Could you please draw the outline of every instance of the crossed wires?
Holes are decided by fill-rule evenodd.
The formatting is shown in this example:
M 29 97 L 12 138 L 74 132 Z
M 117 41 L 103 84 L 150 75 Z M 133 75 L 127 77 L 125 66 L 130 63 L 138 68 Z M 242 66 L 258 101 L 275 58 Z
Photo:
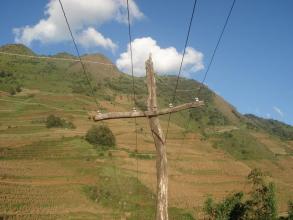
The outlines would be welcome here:
M 188 42 L 191 29 L 192 23 L 194 17 L 195 7 L 196 9 L 197 0 L 194 0 L 194 2 L 191 16 L 188 29 L 186 38 L 185 42 L 184 49 L 180 65 L 179 70 L 176 81 L 175 90 L 174 88 L 173 98 L 171 99 L 171 103 L 174 103 L 176 99 L 176 95 L 179 82 L 179 80 L 181 73 L 184 59 L 186 52 L 186 50 Z M 171 115 L 173 114 L 169 113 L 167 126 L 165 140 L 165 145 L 167 141 L 168 131 L 169 133 L 169 128 L 171 117 Z

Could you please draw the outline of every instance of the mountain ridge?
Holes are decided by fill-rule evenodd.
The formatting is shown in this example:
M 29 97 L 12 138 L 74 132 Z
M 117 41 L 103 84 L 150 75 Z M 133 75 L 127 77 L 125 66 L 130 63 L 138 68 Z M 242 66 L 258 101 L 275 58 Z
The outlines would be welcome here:
M 118 69 L 112 62 L 112 61 L 102 54 L 98 53 L 91 54 L 83 54 L 81 58 L 91 61 L 95 61 L 111 65 L 104 65 L 106 66 L 100 65 L 98 69 L 96 64 L 87 64 L 87 71 L 93 76 L 95 80 L 101 80 L 112 78 L 119 78 L 119 74 L 125 74 L 118 70 Z M 293 126 L 277 120 L 273 119 L 262 118 L 258 116 L 253 117 L 252 118 L 253 114 L 249 113 L 243 114 L 239 113 L 235 107 L 229 103 L 222 97 L 218 95 L 211 90 L 205 86 L 209 90 L 215 95 L 213 96 L 218 98 L 214 99 L 218 102 L 218 106 L 225 115 L 225 111 L 228 117 L 232 121 L 238 123 L 242 120 L 248 120 L 250 123 L 253 119 L 251 118 L 259 119 L 258 121 L 259 123 L 253 123 L 260 125 L 260 122 L 260 121 L 269 123 L 273 121 L 277 121 L 279 122 L 278 127 L 284 128 L 284 126 L 279 126 L 282 122 L 285 125 L 293 128 Z M 17 53 L 24 55 L 42 56 L 35 53 L 28 47 L 22 44 L 8 44 L 0 46 L 0 51 L 4 52 Z M 65 52 L 59 52 L 51 57 L 62 58 L 68 58 L 77 59 L 77 57 L 69 53 Z M 69 66 L 67 72 L 77 72 L 82 71 L 81 66 L 77 63 L 73 63 L 75 64 Z M 198 88 L 200 83 L 193 79 L 188 79 L 186 80 L 194 81 Z M 172 75 L 165 75 L 172 78 Z M 180 81 L 184 80 L 184 78 L 180 78 Z M 263 128 L 265 126 L 260 126 Z

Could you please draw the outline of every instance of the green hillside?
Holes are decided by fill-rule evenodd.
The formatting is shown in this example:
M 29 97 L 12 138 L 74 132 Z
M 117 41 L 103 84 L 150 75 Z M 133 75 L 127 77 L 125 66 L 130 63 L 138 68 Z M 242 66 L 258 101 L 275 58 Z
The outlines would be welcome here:
M 291 126 L 279 121 L 271 119 L 266 119 L 250 114 L 245 115 L 245 116 L 247 119 L 247 128 L 250 129 L 260 129 L 265 131 L 273 135 L 275 135 L 283 139 L 288 140 L 293 140 L 293 126 Z
M 87 118 L 98 108 L 104 112 L 115 111 L 128 111 L 133 108 L 131 75 L 120 72 L 103 54 L 86 54 L 82 58 L 96 63 L 85 62 L 98 107 L 95 103 L 88 83 L 79 62 L 62 60 L 36 59 L 29 57 L 0 54 L 0 200 L 0 217 L 11 219 L 153 219 L 155 204 L 156 181 L 155 168 L 155 149 L 147 121 L 141 118 L 137 119 L 138 150 L 135 145 L 135 130 L 134 121 L 130 119 L 107 121 L 103 122 L 113 131 L 117 141 L 117 147 L 109 150 L 90 145 L 84 137 L 89 128 L 97 124 Z M 198 95 L 199 82 L 180 77 L 176 101 L 173 105 L 190 102 L 196 97 L 205 102 L 205 106 L 172 115 L 167 143 L 170 190 L 170 219 L 202 219 L 202 207 L 207 196 L 212 195 L 218 202 L 234 191 L 250 192 L 250 186 L 246 177 L 252 168 L 259 168 L 271 176 L 277 187 L 278 211 L 282 213 L 287 211 L 287 202 L 293 199 L 293 127 L 277 121 L 239 113 L 236 108 L 205 86 Z M 160 108 L 168 107 L 176 84 L 176 77 L 156 75 L 158 99 Z M 147 89 L 144 77 L 135 77 L 136 106 L 142 110 L 146 110 Z M 39 56 L 22 44 L 0 46 L 0 51 L 35 56 Z M 45 122 L 50 114 L 68 126 L 48 127 Z M 74 56 L 67 53 L 60 53 L 51 57 L 59 58 L 78 59 Z M 160 117 L 163 130 L 167 127 L 168 115 Z

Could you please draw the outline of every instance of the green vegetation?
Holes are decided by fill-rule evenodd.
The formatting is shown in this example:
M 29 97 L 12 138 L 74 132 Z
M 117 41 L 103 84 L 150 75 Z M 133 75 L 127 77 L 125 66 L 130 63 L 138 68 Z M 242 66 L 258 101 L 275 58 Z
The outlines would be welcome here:
M 21 86 L 21 85 L 17 79 L 12 73 L 3 71 L 0 71 L 0 90 L 4 91 L 9 92 L 10 95 L 14 95 L 22 91 Z
M 210 220 L 225 220 L 240 219 L 239 216 L 242 217 L 243 215 L 244 209 L 242 206 L 241 201 L 243 197 L 243 192 L 238 192 L 240 193 L 235 193 L 229 196 L 222 201 L 218 203 L 214 202 L 212 198 L 213 197 L 210 197 L 205 201 L 203 210 Z
M 229 125 L 230 123 L 228 119 L 218 110 L 212 105 L 208 103 L 206 108 L 199 108 L 191 110 L 190 111 L 190 118 L 194 120 L 198 125 L 198 128 L 201 128 L 209 126 L 218 126 Z
M 234 157 L 241 160 L 246 160 L 269 159 L 275 159 L 274 155 L 271 151 L 266 148 L 266 146 L 257 141 L 257 139 L 247 132 L 244 130 L 240 129 L 238 130 L 234 130 L 229 132 L 225 132 L 217 134 L 212 135 L 212 136 L 214 143 L 214 147 L 223 149 L 229 153 Z
M 8 44 L 6 45 L 5 45 L 1 47 L 0 46 L 0 51 L 3 52 L 8 52 L 17 54 L 30 55 L 35 55 L 35 53 L 30 49 L 22 44 Z
M 293 201 L 289 201 L 288 204 L 288 220 L 293 220 Z
M 156 163 L 153 149 L 133 153 L 130 140 L 124 140 L 133 136 L 125 136 L 127 123 L 117 123 L 117 127 L 113 128 L 124 148 L 120 155 L 106 150 L 116 145 L 115 137 L 109 128 L 96 127 L 89 130 L 85 137 L 73 136 L 80 132 L 84 132 L 92 124 L 86 119 L 88 111 L 96 110 L 88 83 L 78 63 L 41 60 L 22 57 L 0 55 L 0 91 L 9 92 L 12 96 L 1 93 L 1 114 L 0 129 L 1 137 L 0 158 L 3 163 L 0 170 L 7 173 L 0 176 L 4 180 L 0 189 L 8 195 L 2 206 L 2 213 L 32 213 L 32 218 L 81 219 L 154 219 L 155 205 L 155 196 L 145 183 L 146 167 Z M 200 84 L 194 80 L 180 78 L 175 105 L 190 102 L 197 96 L 206 103 L 204 107 L 174 114 L 171 119 L 170 140 L 171 181 L 176 180 L 177 174 L 187 178 L 192 193 L 192 187 L 200 185 L 199 190 L 214 192 L 208 188 L 213 184 L 230 184 L 232 180 L 220 180 L 231 175 L 228 167 L 220 171 L 212 166 L 221 162 L 225 168 L 226 157 L 222 151 L 208 148 L 212 155 L 217 151 L 217 156 L 206 169 L 197 169 L 189 166 L 189 161 L 203 158 L 201 149 L 213 142 L 215 147 L 230 153 L 235 159 L 259 161 L 236 161 L 241 164 L 266 165 L 271 166 L 270 161 L 274 164 L 274 172 L 289 170 L 288 157 L 284 153 L 276 159 L 273 153 L 260 141 L 259 136 L 251 136 L 252 132 L 258 131 L 271 134 L 282 138 L 278 143 L 290 149 L 291 127 L 276 121 L 266 121 L 244 117 L 225 103 L 219 106 L 216 95 L 204 85 L 199 96 L 197 90 Z M 128 110 L 132 108 L 132 77 L 100 65 L 87 65 L 87 70 L 96 96 L 102 107 Z M 246 195 L 241 192 L 232 194 L 219 203 L 210 198 L 206 203 L 205 210 L 215 218 L 222 219 L 256 212 L 247 207 L 255 206 L 262 211 L 259 216 L 275 216 L 274 186 L 264 182 L 266 187 L 260 187 L 253 193 Z M 157 76 L 158 100 L 160 108 L 167 107 L 173 95 L 176 80 L 175 76 Z M 199 205 L 186 200 L 186 210 L 173 207 L 169 208 L 170 219 L 193 220 Z M 147 90 L 144 77 L 135 77 L 136 107 L 146 111 Z M 190 147 L 188 154 L 182 149 L 181 161 L 175 157 L 177 146 L 172 143 L 181 141 L 183 134 L 194 131 L 201 132 L 202 136 L 196 133 L 188 136 Z M 35 54 L 26 47 L 19 45 L 11 45 L 0 47 L 0 51 L 4 51 L 25 54 Z M 140 143 L 147 144 L 153 143 L 147 129 L 139 124 Z M 139 158 L 145 170 L 141 171 L 139 181 L 129 163 Z M 289 198 L 283 195 L 290 187 L 286 176 L 285 180 L 280 177 L 283 188 L 277 192 L 281 194 L 281 208 Z M 195 182 L 193 176 L 209 178 L 216 176 L 220 183 Z M 74 120 L 80 129 L 74 132 L 66 129 L 50 130 L 46 128 L 72 128 L 76 127 L 68 120 Z M 293 219 L 293 205 L 289 203 L 289 215 L 287 219 Z M 184 131 L 173 124 L 182 128 L 186 125 L 190 115 L 190 127 Z M 234 186 L 239 187 L 242 181 L 237 175 Z M 62 212 L 59 207 L 66 209 L 66 213 L 53 215 L 49 210 L 58 213 Z M 59 54 L 55 57 L 74 57 L 69 54 Z M 162 116 L 162 127 L 169 117 Z M 36 212 L 51 214 L 37 216 Z M 75 213 L 71 210 L 79 210 L 86 213 Z M 8 196 L 18 198 L 14 200 L 7 200 Z M 191 152 L 194 143 L 196 143 L 195 152 Z M 41 206 L 33 210 L 36 205 L 34 201 Z M 169 194 L 180 193 L 180 189 Z M 29 185 L 37 183 L 37 187 Z M 179 189 L 177 185 L 171 189 Z M 264 213 L 264 209 L 272 211 Z M 172 200 L 171 204 L 178 204 Z M 66 192 L 70 193 L 63 197 Z M 54 191 L 51 195 L 50 190 Z
M 47 118 L 45 124 L 46 122 L 46 127 L 49 128 L 53 128 L 55 127 L 75 129 L 76 128 L 74 124 L 71 122 L 69 122 L 65 120 L 60 118 L 60 117 L 53 115 L 49 115 Z
M 272 182 L 266 182 L 264 178 L 264 174 L 258 169 L 253 169 L 248 176 L 248 180 L 252 183 L 252 191 L 245 197 L 243 192 L 234 193 L 226 198 L 222 201 L 218 203 L 214 202 L 212 198 L 208 198 L 205 202 L 204 209 L 203 209 L 208 219 L 213 220 L 233 220 L 237 219 L 248 220 L 252 219 L 255 220 L 273 220 L 277 219 L 277 210 L 275 187 Z
M 155 156 L 154 155 L 141 153 L 131 152 L 130 154 L 129 152 L 129 157 L 134 158 L 145 160 L 150 160 L 155 159 Z
M 89 143 L 97 147 L 100 146 L 104 149 L 106 148 L 107 149 L 115 146 L 116 144 L 116 140 L 114 135 L 111 130 L 107 126 L 103 125 L 98 125 L 100 126 L 93 126 L 88 130 L 86 135 L 85 138 Z
M 248 129 L 259 130 L 263 130 L 271 134 L 279 137 L 283 139 L 289 140 L 293 140 L 293 127 L 284 123 L 280 122 L 276 120 L 270 119 L 266 119 L 250 114 L 246 114 L 248 115 L 245 115 L 248 121 L 247 120 L 246 125 Z
M 144 185 L 138 180 L 134 177 L 128 175 L 121 170 L 114 166 L 105 166 L 100 168 L 98 172 L 99 176 L 99 181 L 96 185 L 86 186 L 84 187 L 84 191 L 91 200 L 101 204 L 106 207 L 110 207 L 122 213 L 129 213 L 128 220 L 135 220 L 139 219 L 148 220 L 153 220 L 155 217 L 155 195 Z M 178 208 L 170 207 L 169 210 L 170 220 L 194 220 L 194 217 L 189 213 L 184 210 Z

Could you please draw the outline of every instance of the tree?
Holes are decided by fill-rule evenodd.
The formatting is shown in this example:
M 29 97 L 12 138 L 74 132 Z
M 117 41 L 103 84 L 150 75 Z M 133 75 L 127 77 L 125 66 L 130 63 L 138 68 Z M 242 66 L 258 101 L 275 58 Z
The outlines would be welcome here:
M 277 219 L 277 211 L 276 204 L 275 187 L 272 182 L 267 183 L 264 178 L 264 174 L 258 169 L 253 169 L 248 176 L 248 178 L 252 184 L 252 191 L 248 194 L 249 198 L 245 201 L 242 201 L 243 197 L 247 197 L 241 192 L 235 193 L 227 197 L 223 201 L 216 203 L 211 199 L 213 198 L 208 198 L 205 202 L 204 207 L 204 211 L 206 215 L 209 220 L 269 220 L 273 220 Z M 293 213 L 293 208 L 291 208 L 291 216 Z M 290 204 L 289 206 L 289 217 L 290 215 Z
M 242 192 L 238 192 L 231 195 L 226 198 L 222 201 L 216 204 L 210 196 L 205 202 L 204 207 L 204 211 L 207 216 L 209 220 L 232 220 L 243 219 L 241 218 L 244 214 L 245 210 L 244 204 L 241 201 L 243 197 L 244 194 Z
M 258 169 L 253 169 L 248 176 L 248 178 L 251 182 L 252 184 L 252 190 L 250 193 L 251 199 L 246 202 L 246 207 L 247 205 L 248 210 L 246 213 L 247 219 L 264 220 L 273 220 L 277 218 L 276 196 L 275 193 L 275 186 L 272 182 L 266 183 L 264 179 L 264 174 Z
M 86 135 L 85 138 L 89 143 L 97 147 L 98 146 L 100 145 L 103 148 L 107 148 L 114 147 L 116 144 L 116 140 L 114 135 L 110 129 L 106 126 L 105 125 L 102 125 L 98 126 L 93 126 L 88 130 Z

